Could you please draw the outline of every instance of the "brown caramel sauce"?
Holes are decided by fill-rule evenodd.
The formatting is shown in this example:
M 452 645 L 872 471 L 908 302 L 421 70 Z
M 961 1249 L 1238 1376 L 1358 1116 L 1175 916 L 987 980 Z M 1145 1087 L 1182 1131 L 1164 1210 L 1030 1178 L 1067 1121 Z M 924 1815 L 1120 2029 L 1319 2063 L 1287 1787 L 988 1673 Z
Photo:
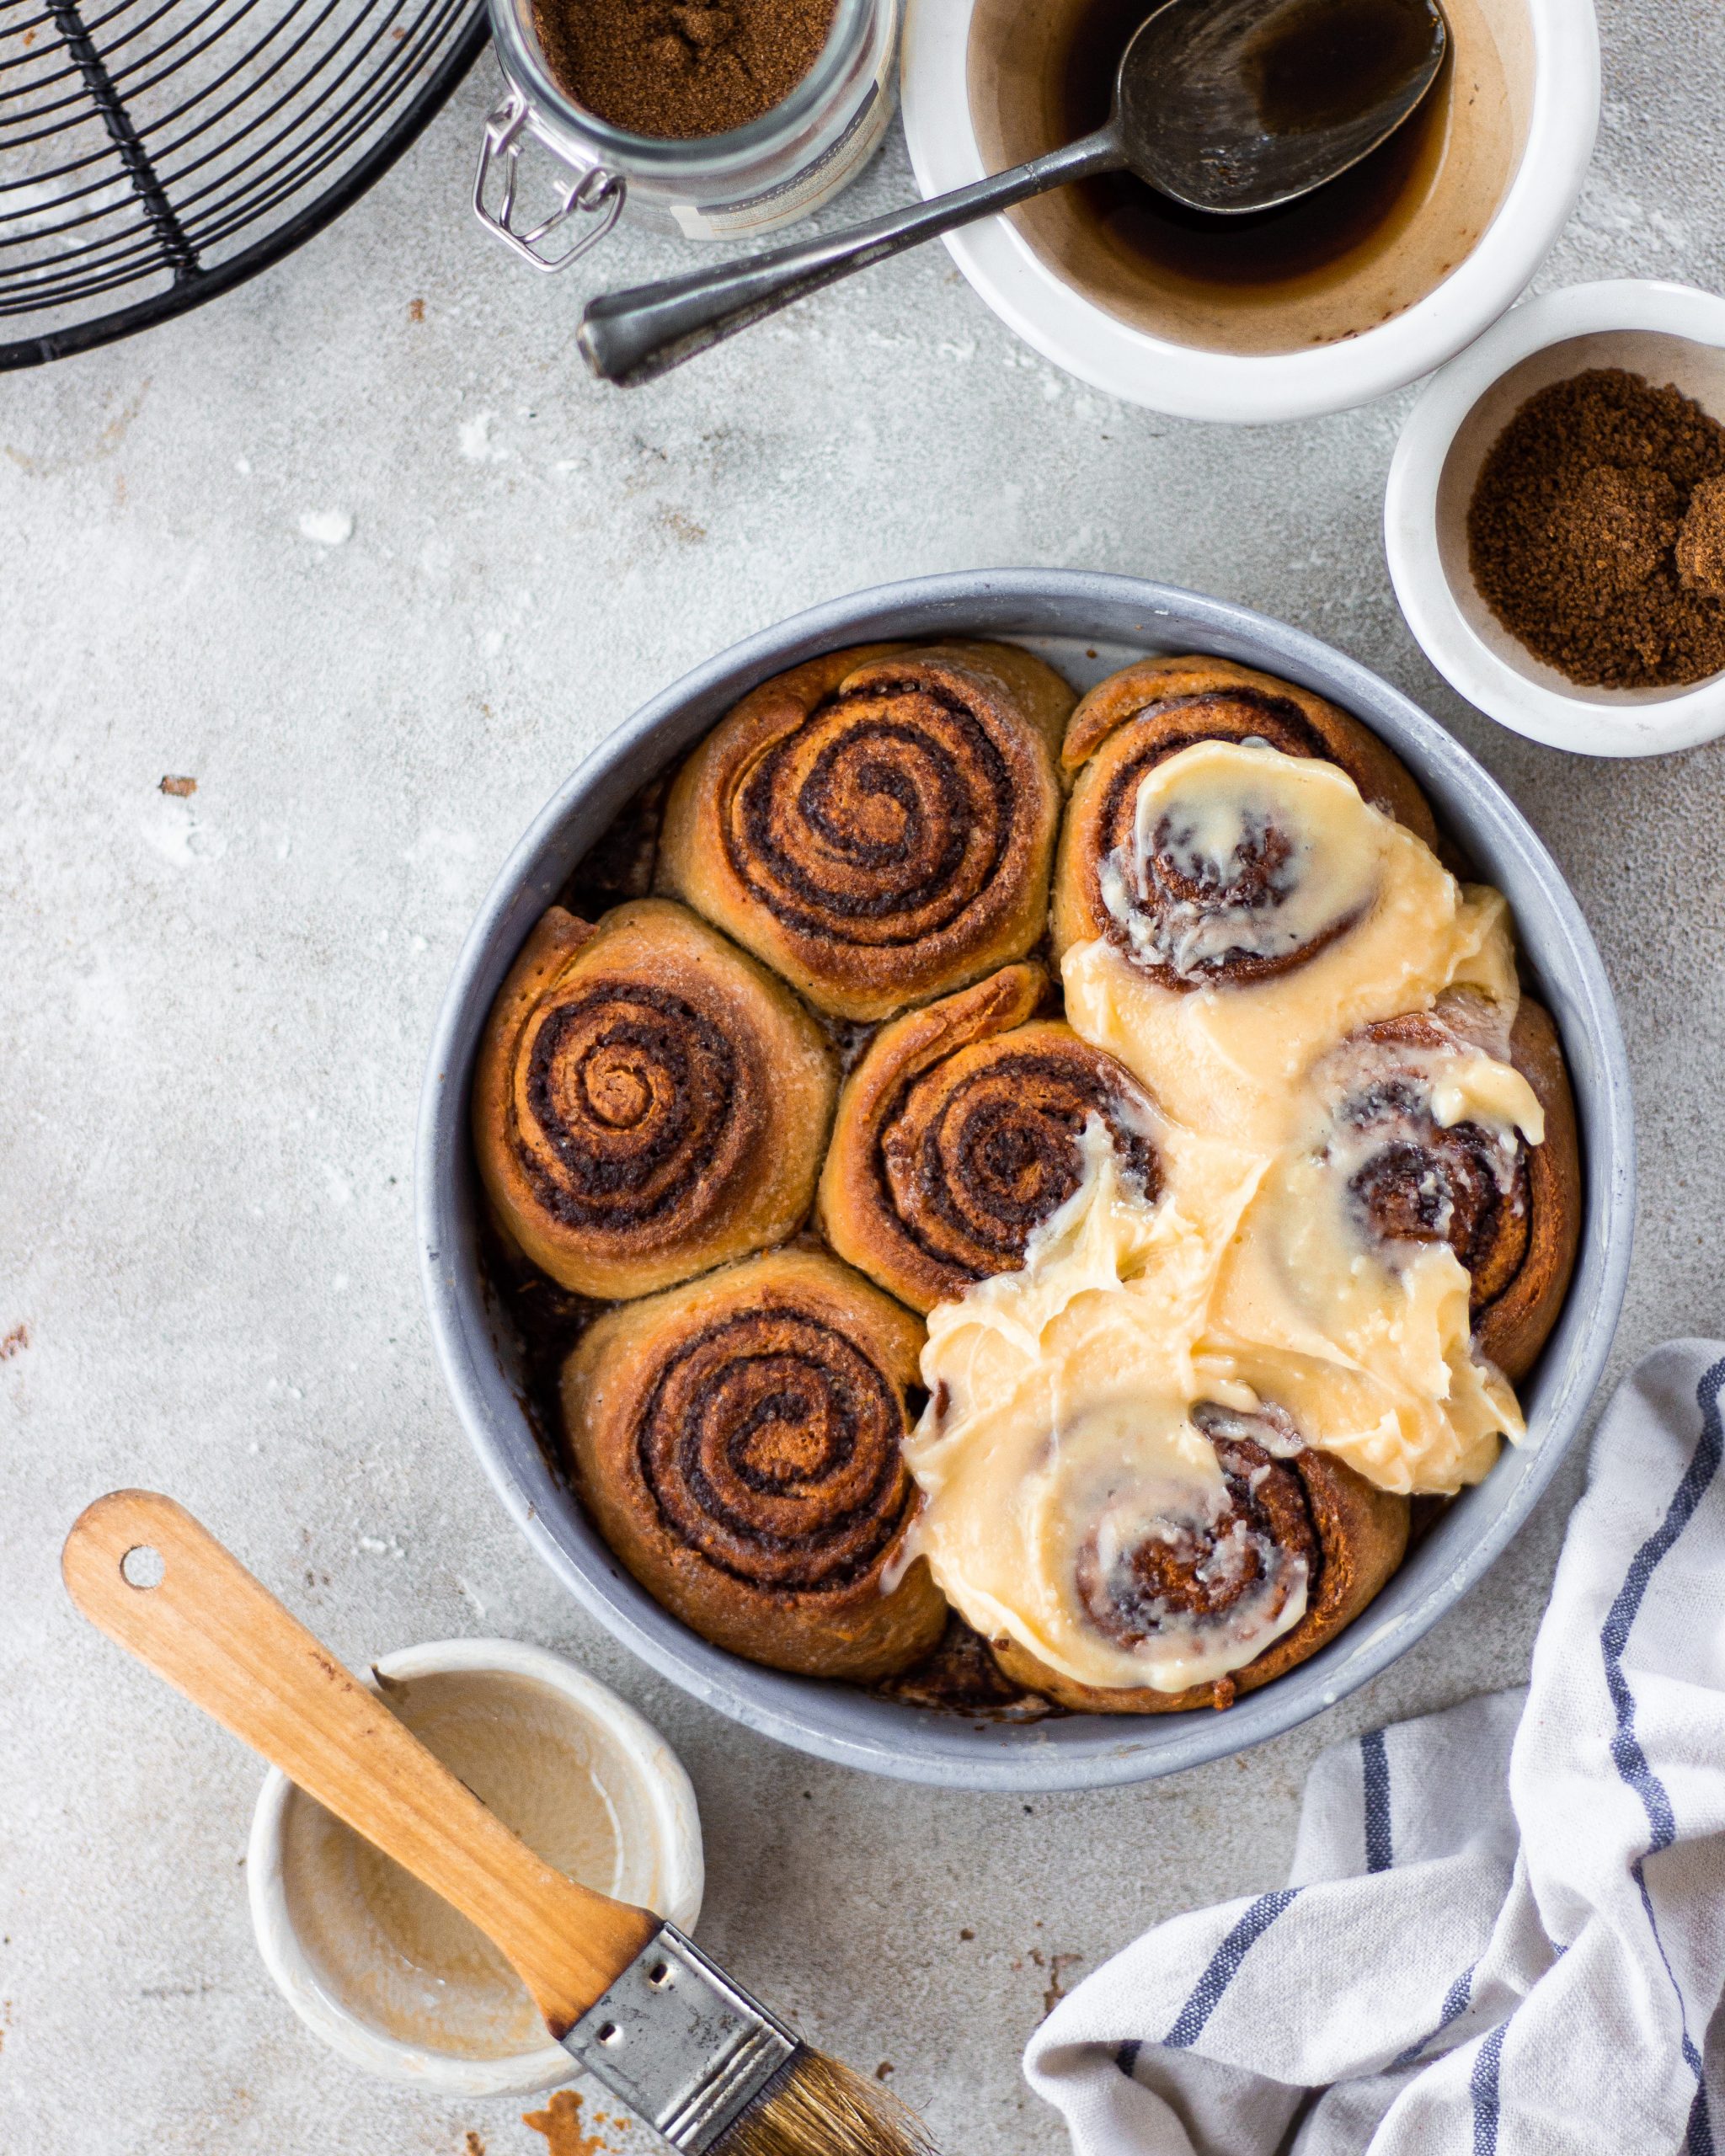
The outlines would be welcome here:
M 1451 39 L 1445 68 L 1418 113 L 1368 161 L 1300 203 L 1236 220 L 1181 211 L 1126 176 L 1056 189 L 1008 213 L 1030 250 L 1054 275 L 1119 321 L 1166 341 L 1231 355 L 1287 354 L 1360 335 L 1426 298 L 1467 256 L 1498 211 L 1522 157 L 1531 116 L 1532 39 L 1525 0 L 1443 0 Z M 1054 149 L 1105 120 L 1117 61 L 1150 0 L 975 0 L 967 50 L 968 99 L 984 168 L 993 172 Z M 1316 39 L 1301 38 L 1263 56 L 1260 93 L 1276 112 L 1311 95 L 1311 76 L 1331 68 Z M 1348 65 L 1349 93 L 1356 95 L 1397 25 L 1388 21 L 1374 62 L 1362 52 Z M 1351 10 L 1400 5 L 1400 0 L 1327 0 L 1323 13 L 1359 24 Z
M 1232 216 L 1187 209 L 1127 173 L 1112 173 L 1081 184 L 1074 190 L 1085 216 L 1114 250 L 1185 280 L 1231 287 L 1274 287 L 1323 270 L 1369 243 L 1426 179 L 1441 143 L 1449 95 L 1446 71 L 1413 115 L 1365 160 L 1306 196 L 1272 209 Z M 1252 55 L 1252 87 L 1266 129 L 1277 134 L 1354 115 L 1402 73 L 1411 30 L 1417 51 L 1424 46 L 1418 25 L 1423 11 L 1402 0 L 1311 0 L 1278 23 L 1276 36 Z M 1064 127 L 1073 140 L 1106 123 L 1120 56 L 1146 12 L 1146 0 L 1088 0 L 1069 30 L 1060 90 Z

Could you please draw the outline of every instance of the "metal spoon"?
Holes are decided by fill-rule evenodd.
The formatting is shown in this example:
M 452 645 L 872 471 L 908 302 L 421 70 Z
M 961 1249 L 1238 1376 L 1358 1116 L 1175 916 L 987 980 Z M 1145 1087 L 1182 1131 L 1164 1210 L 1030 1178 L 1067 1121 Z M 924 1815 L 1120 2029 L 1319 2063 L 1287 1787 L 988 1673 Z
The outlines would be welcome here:
M 595 375 L 625 384 L 649 380 L 809 293 L 945 232 L 1068 182 L 1124 168 L 1180 204 L 1226 216 L 1269 209 L 1312 191 L 1366 157 L 1413 113 L 1438 76 L 1448 37 L 1438 0 L 1164 0 L 1133 35 L 1118 67 L 1110 118 L 1101 130 L 1056 151 L 969 186 L 836 234 L 809 239 L 734 263 L 593 299 L 577 332 L 579 348 Z

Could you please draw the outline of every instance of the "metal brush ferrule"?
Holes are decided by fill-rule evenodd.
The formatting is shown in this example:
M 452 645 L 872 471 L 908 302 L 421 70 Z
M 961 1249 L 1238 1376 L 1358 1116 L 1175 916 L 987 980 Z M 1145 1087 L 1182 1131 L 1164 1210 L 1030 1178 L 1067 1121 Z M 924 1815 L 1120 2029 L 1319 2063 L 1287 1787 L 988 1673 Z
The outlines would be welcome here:
M 725 2132 L 797 2047 L 793 2031 L 737 1986 L 668 1921 L 562 2041 L 575 2060 L 686 2156 L 702 2156 Z

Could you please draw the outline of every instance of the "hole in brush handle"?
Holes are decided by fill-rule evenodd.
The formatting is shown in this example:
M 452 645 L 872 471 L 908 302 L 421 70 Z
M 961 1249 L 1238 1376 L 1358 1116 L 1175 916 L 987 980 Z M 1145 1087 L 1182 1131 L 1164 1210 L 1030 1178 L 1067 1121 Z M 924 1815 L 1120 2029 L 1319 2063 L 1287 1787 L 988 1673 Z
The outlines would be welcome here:
M 159 1551 L 150 1545 L 134 1545 L 124 1553 L 120 1561 L 120 1573 L 129 1587 L 139 1591 L 147 1591 L 158 1586 L 165 1575 L 165 1563 Z

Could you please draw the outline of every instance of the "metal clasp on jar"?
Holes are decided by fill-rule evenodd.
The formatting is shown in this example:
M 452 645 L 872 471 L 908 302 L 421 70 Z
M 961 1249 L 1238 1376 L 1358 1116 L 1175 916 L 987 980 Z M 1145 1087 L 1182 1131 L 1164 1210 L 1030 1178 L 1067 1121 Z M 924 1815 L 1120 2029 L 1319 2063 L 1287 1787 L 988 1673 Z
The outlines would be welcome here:
M 479 221 L 537 270 L 553 273 L 566 267 L 606 237 L 621 213 L 628 190 L 626 176 L 596 165 L 576 174 L 552 214 L 526 231 L 517 231 L 513 223 L 520 154 L 526 136 L 532 136 L 561 163 L 564 161 L 533 123 L 527 103 L 519 92 L 513 90 L 487 119 L 474 186 L 473 207 Z M 561 253 L 553 256 L 541 252 L 539 243 L 578 214 L 597 221 Z M 494 213 L 484 199 L 494 165 L 501 158 L 506 164 L 500 206 Z

